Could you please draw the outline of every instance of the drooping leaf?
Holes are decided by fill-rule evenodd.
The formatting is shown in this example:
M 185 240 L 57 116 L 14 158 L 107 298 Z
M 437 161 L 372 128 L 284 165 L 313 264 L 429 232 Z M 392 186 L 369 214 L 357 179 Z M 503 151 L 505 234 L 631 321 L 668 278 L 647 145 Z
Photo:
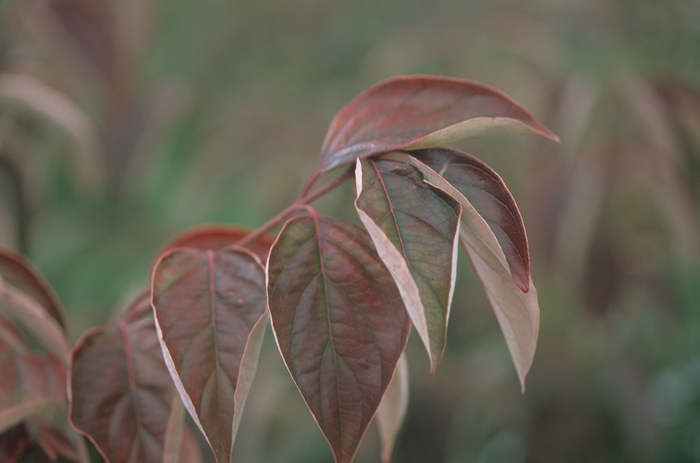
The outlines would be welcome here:
M 409 314 L 429 354 L 432 373 L 440 361 L 445 347 L 447 326 L 456 275 L 457 242 L 461 208 L 457 202 L 445 193 L 424 182 L 420 172 L 412 166 L 399 161 L 370 159 L 357 160 L 356 176 L 357 192 L 356 208 L 376 247 L 380 256 L 396 281 Z
M 278 346 L 293 379 L 332 449 L 337 463 L 350 463 L 365 432 L 390 382 L 409 333 L 410 323 L 395 283 L 374 249 L 368 234 L 355 225 L 336 219 L 320 216 L 310 208 L 311 215 L 292 219 L 284 227 L 270 252 L 268 264 L 268 293 L 271 319 Z
M 525 292 L 529 290 L 530 271 L 530 263 L 528 243 L 524 224 L 519 210 L 513 197 L 499 175 L 482 161 L 466 153 L 442 148 L 411 151 L 409 154 L 437 172 L 465 197 L 484 219 L 495 235 L 504 254 L 514 281 Z
M 414 158 L 411 162 L 421 171 L 426 181 L 440 188 L 459 201 L 463 208 L 460 229 L 460 240 L 488 297 L 503 333 L 517 371 L 523 391 L 525 379 L 533 360 L 539 328 L 539 309 L 536 290 L 529 275 L 526 293 L 515 282 L 508 266 L 507 260 L 496 236 L 484 219 L 461 192 L 432 169 Z
M 7 248 L 0 248 L 0 276 L 8 283 L 26 294 L 33 299 L 49 313 L 60 325 L 67 334 L 68 332 L 65 312 L 59 299 L 49 284 L 34 266 L 34 265 L 21 255 Z
M 71 352 L 70 401 L 70 419 L 73 426 L 81 433 L 89 437 L 105 458 L 112 463 L 126 462 L 133 463 L 163 463 L 163 447 L 174 387 L 162 356 L 153 318 L 148 315 L 127 323 L 123 318 L 114 325 L 87 330 Z M 140 303 L 148 306 L 150 301 L 142 299 Z
M 266 300 L 264 271 L 259 261 L 251 252 L 242 248 L 230 247 L 218 251 L 175 248 L 161 257 L 153 272 L 152 295 L 160 340 L 168 367 L 185 406 L 206 437 L 219 463 L 230 461 L 233 443 L 245 400 L 254 376 L 265 327 Z
M 29 351 L 20 346 L 8 344 L 0 337 L 0 397 L 0 434 L 28 418 L 41 412 L 49 405 L 63 403 L 66 398 L 66 368 L 57 358 L 49 354 L 37 354 Z
M 321 151 L 320 170 L 325 171 L 354 162 L 355 158 L 362 157 L 403 149 L 416 149 L 446 145 L 467 137 L 501 135 L 525 132 L 532 132 L 557 141 L 557 137 L 537 120 L 530 112 L 504 94 L 488 86 L 468 80 L 431 76 L 405 76 L 388 79 L 375 85 L 354 99 L 337 113 L 329 129 Z
M 203 225 L 205 226 L 194 227 L 184 231 L 173 238 L 161 248 L 159 255 L 164 253 L 171 249 L 181 247 L 192 248 L 204 251 L 211 250 L 215 251 L 235 244 L 253 231 L 244 227 L 229 225 Z M 264 235 L 246 246 L 243 246 L 254 253 L 262 262 L 266 262 L 269 250 L 273 243 L 273 238 L 268 235 Z
M 387 390 L 377 411 L 376 417 L 378 430 L 380 434 L 382 463 L 390 463 L 397 436 L 405 417 L 408 406 L 409 390 L 408 363 L 404 353 L 401 357 L 398 364 L 393 378 Z
M 40 342 L 55 354 L 63 362 L 67 363 L 70 344 L 62 327 L 59 323 L 46 309 L 30 296 L 10 284 L 0 275 L 0 313 L 4 313 L 18 322 Z
M 58 127 L 64 130 L 74 141 L 75 148 L 66 151 L 74 157 L 73 162 L 76 173 L 76 178 L 81 186 L 94 189 L 100 188 L 104 183 L 104 168 L 102 164 L 103 159 L 98 130 L 88 115 L 83 112 L 74 102 L 62 93 L 49 87 L 35 77 L 25 74 L 4 73 L 0 75 L 0 99 L 17 103 L 52 122 Z

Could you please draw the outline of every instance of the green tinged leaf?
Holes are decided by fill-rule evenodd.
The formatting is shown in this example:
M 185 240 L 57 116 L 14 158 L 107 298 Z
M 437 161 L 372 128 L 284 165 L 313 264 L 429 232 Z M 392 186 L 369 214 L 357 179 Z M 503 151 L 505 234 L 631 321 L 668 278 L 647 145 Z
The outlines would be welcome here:
M 152 299 L 161 344 L 167 365 L 185 406 L 206 437 L 219 463 L 230 461 L 233 443 L 245 400 L 253 379 L 262 342 L 266 319 L 265 274 L 259 260 L 250 252 L 242 248 L 230 247 L 218 251 L 174 248 L 161 257 L 153 272 Z
M 417 149 L 444 145 L 469 137 L 503 135 L 526 132 L 532 132 L 557 141 L 557 137 L 536 119 L 530 112 L 501 92 L 480 83 L 462 79 L 418 75 L 395 77 L 381 82 L 370 88 L 350 102 L 337 113 L 329 129 L 321 151 L 320 170 L 327 171 L 343 165 L 352 164 L 355 159 L 403 149 Z
M 487 223 L 466 197 L 449 182 L 428 166 L 415 159 L 411 163 L 419 168 L 426 181 L 440 188 L 459 201 L 463 208 L 460 230 L 460 240 L 477 274 L 497 317 L 516 368 L 523 390 L 525 379 L 533 360 L 539 328 L 539 309 L 536 290 L 528 273 L 527 291 L 523 291 L 515 282 L 508 266 L 507 260 L 497 238 Z
M 280 351 L 293 379 L 332 449 L 337 463 L 350 463 L 393 375 L 410 330 L 410 323 L 397 288 L 390 274 L 378 256 L 367 233 L 354 225 L 340 220 L 319 216 L 312 208 L 310 216 L 294 218 L 285 225 L 271 251 L 268 263 L 268 294 L 272 324 Z
M 356 175 L 357 193 L 356 208 L 380 255 L 397 284 L 408 312 L 428 352 L 433 373 L 445 349 L 447 326 L 456 275 L 457 241 L 461 208 L 459 203 L 443 192 L 424 182 L 420 173 L 415 167 L 400 162 L 370 158 L 357 162 Z
M 503 181 L 496 172 L 480 160 L 466 153 L 442 148 L 435 148 L 409 152 L 409 154 L 436 172 L 465 197 L 490 227 L 503 251 L 514 281 L 522 291 L 527 292 L 529 288 L 530 272 L 530 261 L 528 244 L 525 227 L 519 210 L 513 197 Z

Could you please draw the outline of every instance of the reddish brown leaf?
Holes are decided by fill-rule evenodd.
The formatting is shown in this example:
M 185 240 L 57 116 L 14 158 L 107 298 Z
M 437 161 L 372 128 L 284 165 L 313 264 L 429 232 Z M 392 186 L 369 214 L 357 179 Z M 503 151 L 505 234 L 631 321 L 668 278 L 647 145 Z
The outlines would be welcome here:
M 67 327 L 66 316 L 62 306 L 57 296 L 49 284 L 35 267 L 23 256 L 7 248 L 2 248 L 0 251 L 0 276 L 8 283 L 26 294 L 32 298 L 48 312 L 60 325 L 67 334 Z
M 410 162 L 420 169 L 426 181 L 438 187 L 454 198 L 462 205 L 463 211 L 460 228 L 460 240 L 479 278 L 500 325 L 524 390 L 524 382 L 533 360 L 539 328 L 539 309 L 536 290 L 530 277 L 527 287 L 527 291 L 523 291 L 515 282 L 502 249 L 495 235 L 484 219 L 464 195 L 449 182 L 428 166 L 413 158 Z
M 55 462 L 61 456 L 76 462 L 80 460 L 79 453 L 74 443 L 59 429 L 49 425 L 35 422 L 31 424 L 35 431 L 35 438 L 38 444 L 51 461 Z
M 557 141 L 557 137 L 537 120 L 531 113 L 504 94 L 488 86 L 468 80 L 430 76 L 405 76 L 388 79 L 375 85 L 357 97 L 337 113 L 329 129 L 321 151 L 320 170 L 325 171 L 344 165 L 353 163 L 356 158 L 403 149 L 417 149 L 445 145 L 467 137 L 527 132 L 535 133 Z
M 0 313 L 4 313 L 11 317 L 14 321 L 18 321 L 28 332 L 33 334 L 36 340 L 55 353 L 60 360 L 67 363 L 70 344 L 62 327 L 49 313 L 45 308 L 25 293 L 0 278 Z
M 437 172 L 463 195 L 484 219 L 495 235 L 504 253 L 514 281 L 525 292 L 529 291 L 530 269 L 529 248 L 524 224 L 520 212 L 512 195 L 499 175 L 487 165 L 473 156 L 458 151 L 441 148 L 411 151 L 409 154 Z
M 456 274 L 457 244 L 461 212 L 459 203 L 443 192 L 424 182 L 420 172 L 414 167 L 405 163 L 388 160 L 367 159 L 357 162 L 356 177 L 357 193 L 356 208 L 376 247 L 380 256 L 396 281 L 407 310 L 428 352 L 433 373 L 440 360 L 445 348 L 448 321 Z
M 1 433 L 31 416 L 40 412 L 47 406 L 54 403 L 62 403 L 66 398 L 66 370 L 64 365 L 54 356 L 47 354 L 38 354 L 30 352 L 21 346 L 8 344 L 0 337 L 0 378 L 4 378 L 0 383 L 0 433 Z
M 367 233 L 355 225 L 335 219 L 319 216 L 311 209 L 311 216 L 292 219 L 284 227 L 270 252 L 268 284 L 269 305 L 273 327 L 280 351 L 293 379 L 332 449 L 337 463 L 351 463 L 359 444 L 390 382 L 409 333 L 410 321 L 395 283 L 374 249 Z
M 91 329 L 84 334 L 71 352 L 70 401 L 70 419 L 73 426 L 81 433 L 89 437 L 106 459 L 112 463 L 129 462 L 162 463 L 164 439 L 170 411 L 173 385 L 164 361 L 152 317 L 142 317 L 130 323 L 122 320 L 116 325 Z M 141 299 L 147 306 L 150 301 Z
M 204 225 L 186 230 L 176 236 L 160 249 L 159 255 L 163 254 L 171 249 L 178 248 L 192 248 L 204 251 L 210 250 L 217 251 L 228 246 L 234 245 L 252 231 L 244 227 L 228 225 Z M 253 252 L 262 262 L 266 262 L 270 247 L 272 246 L 274 239 L 267 234 L 250 243 L 243 247 Z
M 243 407 L 256 367 L 265 327 L 266 301 L 264 271 L 259 261 L 251 252 L 242 248 L 230 247 L 217 251 L 176 248 L 163 255 L 154 269 L 152 293 L 159 334 L 170 373 L 177 386 L 185 406 L 206 437 L 219 463 L 230 461 L 233 442 Z

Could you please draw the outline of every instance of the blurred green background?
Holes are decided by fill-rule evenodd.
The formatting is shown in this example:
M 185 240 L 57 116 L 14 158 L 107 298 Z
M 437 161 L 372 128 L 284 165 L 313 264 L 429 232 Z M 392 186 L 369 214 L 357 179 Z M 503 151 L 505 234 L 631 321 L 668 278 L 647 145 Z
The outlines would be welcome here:
M 461 262 L 445 360 L 430 378 L 426 356 L 415 338 L 409 341 L 412 395 L 407 419 L 395 450 L 395 462 L 700 462 L 700 4 L 695 0 L 516 0 L 258 1 L 216 0 L 0 0 L 0 243 L 24 250 L 43 272 L 66 304 L 76 338 L 89 326 L 105 323 L 148 282 L 149 269 L 160 247 L 174 234 L 196 224 L 218 222 L 258 226 L 290 203 L 315 167 L 324 133 L 335 111 L 371 84 L 397 74 L 427 73 L 474 79 L 501 89 L 528 108 L 562 138 L 561 146 L 529 136 L 473 140 L 457 145 L 488 162 L 505 179 L 521 208 L 530 238 L 534 281 L 539 291 L 542 323 L 537 353 L 524 396 L 489 304 L 465 258 Z M 332 456 L 268 337 L 234 451 L 235 462 L 331 462 Z M 355 220 L 349 185 L 318 202 L 322 212 Z M 356 462 L 379 462 L 378 439 L 371 426 Z

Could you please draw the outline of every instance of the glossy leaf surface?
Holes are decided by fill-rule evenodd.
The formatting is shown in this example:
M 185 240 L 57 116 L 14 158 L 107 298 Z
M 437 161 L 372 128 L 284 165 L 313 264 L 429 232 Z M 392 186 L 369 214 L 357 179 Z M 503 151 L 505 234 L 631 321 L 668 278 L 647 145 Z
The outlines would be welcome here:
M 356 208 L 376 247 L 380 256 L 396 281 L 409 314 L 429 354 L 432 373 L 440 361 L 445 347 L 447 326 L 456 275 L 457 242 L 461 207 L 452 197 L 424 182 L 420 172 L 412 165 L 390 160 L 365 159 L 357 162 L 356 176 L 357 192 Z
M 152 294 L 159 334 L 168 367 L 185 406 L 206 437 L 220 463 L 230 461 L 233 442 L 244 404 L 256 367 L 265 327 L 266 300 L 264 271 L 258 259 L 250 252 L 241 248 L 232 247 L 214 251 L 176 248 L 163 255 L 154 269 Z
M 499 175 L 485 163 L 471 155 L 454 150 L 439 148 L 409 152 L 411 155 L 438 173 L 466 198 L 487 223 L 496 237 L 503 251 L 514 281 L 523 292 L 528 292 L 530 281 L 530 261 L 528 243 L 524 224 L 520 212 L 512 195 Z
M 407 412 L 409 395 L 409 387 L 408 364 L 405 354 L 403 354 L 397 366 L 395 374 L 387 390 L 377 411 L 376 418 L 381 444 L 381 454 L 383 463 L 390 463 L 394 447 L 398 433 L 402 425 Z
M 128 322 L 123 318 L 114 325 L 92 329 L 85 333 L 71 353 L 71 383 L 70 419 L 76 429 L 90 438 L 105 458 L 112 463 L 162 462 L 166 428 L 170 412 L 173 384 L 163 359 L 153 319 L 146 311 L 146 315 Z M 139 298 L 131 310 L 140 310 L 139 305 L 150 305 L 149 299 Z
M 544 126 L 527 110 L 504 94 L 488 86 L 468 80 L 431 76 L 406 76 L 392 78 L 379 83 L 364 92 L 339 111 L 331 124 L 321 151 L 320 170 L 325 171 L 354 162 L 355 158 L 388 152 L 400 149 L 415 149 L 440 146 L 473 136 L 500 135 L 524 132 L 532 132 L 558 141 L 557 137 Z
M 252 230 L 244 227 L 229 225 L 206 225 L 189 229 L 184 231 L 169 241 L 161 250 L 159 254 L 162 254 L 171 249 L 181 247 L 192 248 L 204 251 L 211 250 L 215 251 L 235 244 L 249 234 Z M 254 253 L 262 262 L 266 262 L 269 251 L 273 243 L 274 239 L 267 234 L 250 243 L 244 247 Z
M 56 294 L 49 284 L 34 266 L 25 258 L 21 255 L 9 249 L 4 248 L 0 250 L 0 276 L 8 283 L 26 294 L 33 299 L 40 305 L 58 322 L 63 329 L 67 332 L 67 325 L 65 312 Z
M 413 164 L 420 169 L 426 181 L 437 186 L 459 201 L 463 208 L 460 230 L 460 240 L 488 297 L 503 333 L 517 371 L 523 390 L 525 379 L 533 360 L 539 328 L 539 309 L 536 291 L 531 279 L 528 280 L 528 291 L 524 292 L 515 282 L 510 272 L 506 258 L 496 237 L 490 227 L 465 196 L 435 171 L 414 159 Z
M 268 266 L 268 290 L 271 319 L 279 348 L 292 377 L 332 449 L 337 463 L 351 463 L 359 444 L 390 382 L 409 333 L 410 322 L 393 279 L 374 249 L 367 233 L 355 225 L 336 219 L 318 216 L 313 209 L 311 215 L 290 220 L 282 230 L 271 251 Z
M 38 354 L 28 351 L 24 346 L 6 342 L 5 337 L 0 337 L 0 398 L 0 434 L 6 430 L 45 409 L 48 405 L 65 402 L 66 396 L 66 367 L 57 358 L 49 354 Z

